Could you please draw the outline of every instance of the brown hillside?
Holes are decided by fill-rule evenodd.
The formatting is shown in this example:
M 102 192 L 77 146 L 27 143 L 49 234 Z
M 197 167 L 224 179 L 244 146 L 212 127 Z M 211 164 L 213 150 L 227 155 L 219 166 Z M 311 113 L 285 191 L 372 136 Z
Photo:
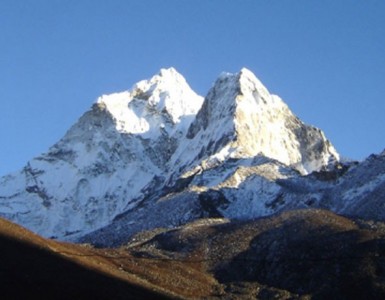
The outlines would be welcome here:
M 36 297 L 47 299 L 168 299 L 176 298 L 187 299 L 385 299 L 385 227 L 383 223 L 365 222 L 346 218 L 324 210 L 298 210 L 252 221 L 231 221 L 220 219 L 204 219 L 172 230 L 160 229 L 139 234 L 123 247 L 116 249 L 96 249 L 89 246 L 64 243 L 44 239 L 8 221 L 0 220 L 0 286 L 3 299 L 20 299 Z
M 81 246 L 61 243 L 44 239 L 20 227 L 5 220 L 0 219 L 0 283 L 1 299 L 168 299 L 173 297 L 164 294 L 131 275 L 119 271 L 113 262 L 96 251 Z

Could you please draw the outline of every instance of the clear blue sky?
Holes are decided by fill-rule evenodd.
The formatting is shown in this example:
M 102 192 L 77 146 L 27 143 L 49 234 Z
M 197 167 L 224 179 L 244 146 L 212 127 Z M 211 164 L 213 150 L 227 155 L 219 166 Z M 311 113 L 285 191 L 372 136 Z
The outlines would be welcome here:
M 236 72 L 244 66 L 252 70 L 271 92 L 279 95 L 303 121 L 321 128 L 343 156 L 359 159 L 384 150 L 385 144 L 385 0 L 350 1 L 322 0 L 229 1 L 223 0 L 137 0 L 1 0 L 0 6 L 0 175 L 19 169 L 30 159 L 46 150 L 63 136 L 66 131 L 92 104 L 102 94 L 127 90 L 137 81 L 151 77 L 162 67 L 175 67 L 198 93 L 205 95 L 212 83 L 222 71 Z

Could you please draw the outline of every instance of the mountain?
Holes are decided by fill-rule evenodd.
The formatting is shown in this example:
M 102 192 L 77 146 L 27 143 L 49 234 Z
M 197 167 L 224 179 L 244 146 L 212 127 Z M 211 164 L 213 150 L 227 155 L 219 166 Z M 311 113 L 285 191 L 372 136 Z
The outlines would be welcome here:
M 305 174 L 329 165 L 339 160 L 339 156 L 333 147 L 320 130 L 304 124 L 291 112 L 287 106 L 279 97 L 270 94 L 258 79 L 248 69 L 242 69 L 238 74 L 222 74 L 211 89 L 208 94 L 199 113 L 188 131 L 187 138 L 192 140 L 186 147 L 192 152 L 189 156 L 194 157 L 197 151 L 203 158 L 219 159 L 233 158 L 250 158 L 259 155 L 275 159 L 284 164 L 292 167 Z M 186 154 L 185 149 L 181 148 L 182 154 Z
M 69 130 L 62 139 L 43 154 L 31 160 L 21 171 L 0 178 L 0 215 L 26 227 L 43 236 L 63 240 L 89 243 L 100 246 L 113 246 L 122 245 L 139 232 L 162 227 L 171 228 L 203 218 L 220 218 L 248 220 L 298 208 L 326 208 L 347 215 L 383 221 L 382 196 L 385 187 L 384 154 L 374 155 L 361 163 L 340 161 L 339 155 L 320 129 L 305 124 L 295 116 L 279 97 L 271 94 L 249 70 L 243 69 L 236 74 L 222 73 L 204 98 L 193 92 L 183 77 L 174 68 L 160 70 L 158 75 L 135 84 L 129 91 L 100 97 L 92 107 Z
M 167 69 L 150 79 L 137 83 L 130 91 L 101 97 L 97 101 L 64 136 L 61 140 L 50 148 L 48 152 L 33 159 L 19 172 L 3 177 L 0 181 L 0 212 L 6 217 L 19 223 L 44 236 L 64 237 L 69 234 L 80 231 L 89 231 L 107 224 L 118 214 L 139 202 L 143 188 L 157 177 L 167 172 L 167 162 L 185 134 L 194 115 L 199 110 L 203 99 L 192 91 L 182 76 L 173 69 Z
M 138 82 L 129 91 L 103 96 L 48 151 L 29 161 L 22 170 L 0 178 L 0 215 L 10 221 L 0 219 L 0 285 L 3 299 L 15 299 L 37 297 L 63 299 L 273 299 L 385 299 L 385 215 L 384 211 L 385 179 L 385 150 L 360 162 L 341 160 L 337 152 L 321 130 L 303 123 L 278 96 L 272 95 L 249 70 L 243 69 L 236 74 L 222 73 L 204 98 L 192 91 L 184 78 L 174 68 L 162 70 L 152 78 Z M 33 233 L 11 222 L 23 225 Z

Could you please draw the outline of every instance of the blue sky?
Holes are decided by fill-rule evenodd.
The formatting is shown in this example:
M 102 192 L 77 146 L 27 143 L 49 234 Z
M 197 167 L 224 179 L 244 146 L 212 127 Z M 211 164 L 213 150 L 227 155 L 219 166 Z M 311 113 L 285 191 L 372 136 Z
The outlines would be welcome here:
M 21 168 L 28 160 L 45 151 L 63 136 L 66 131 L 92 104 L 100 95 L 129 89 L 137 81 L 148 78 L 157 73 L 160 68 L 173 66 L 182 73 L 195 91 L 202 95 L 206 94 L 212 83 L 222 71 L 237 72 L 244 66 L 252 70 L 271 92 L 278 94 L 303 121 L 321 128 L 343 156 L 360 159 L 385 149 L 385 1 L 378 0 L 354 1 L 279 0 L 274 1 L 242 0 L 237 1 L 219 0 L 142 0 L 138 1 L 120 0 L 1 0 L 0 8 L 0 175 Z

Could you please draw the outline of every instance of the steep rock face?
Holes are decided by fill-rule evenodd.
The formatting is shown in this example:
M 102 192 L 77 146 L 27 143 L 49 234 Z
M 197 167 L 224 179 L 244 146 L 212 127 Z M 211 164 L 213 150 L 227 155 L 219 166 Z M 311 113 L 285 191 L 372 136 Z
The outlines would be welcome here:
M 279 181 L 286 181 L 299 176 L 298 172 L 274 160 L 261 156 L 249 159 L 229 159 L 208 169 L 192 174 L 186 178 L 180 177 L 174 185 L 165 189 L 163 193 L 155 194 L 150 193 L 144 200 L 140 209 L 131 209 L 118 216 L 107 226 L 81 237 L 78 241 L 84 243 L 91 243 L 100 247 L 118 246 L 128 241 L 135 233 L 160 227 L 170 228 L 188 223 L 197 219 L 208 218 L 250 219 L 268 215 L 284 210 L 291 204 L 285 197 L 295 198 L 297 191 L 283 186 Z M 302 201 L 297 201 L 293 206 L 303 207 Z
M 332 210 L 342 214 L 367 219 L 381 221 L 385 220 L 385 160 L 385 152 L 378 155 L 373 154 L 360 163 L 353 166 L 341 177 L 337 181 L 331 193 L 323 199 L 322 205 L 329 206 Z
M 238 74 L 222 74 L 208 94 L 205 102 L 189 130 L 187 135 L 192 141 L 188 146 L 190 150 L 198 154 L 198 158 L 207 158 L 216 154 L 216 158 L 222 157 L 243 158 L 253 157 L 260 154 L 277 160 L 286 165 L 291 166 L 304 174 L 327 167 L 339 160 L 339 155 L 331 144 L 320 130 L 314 127 L 306 125 L 295 116 L 278 96 L 271 95 L 258 79 L 248 69 L 242 69 Z

